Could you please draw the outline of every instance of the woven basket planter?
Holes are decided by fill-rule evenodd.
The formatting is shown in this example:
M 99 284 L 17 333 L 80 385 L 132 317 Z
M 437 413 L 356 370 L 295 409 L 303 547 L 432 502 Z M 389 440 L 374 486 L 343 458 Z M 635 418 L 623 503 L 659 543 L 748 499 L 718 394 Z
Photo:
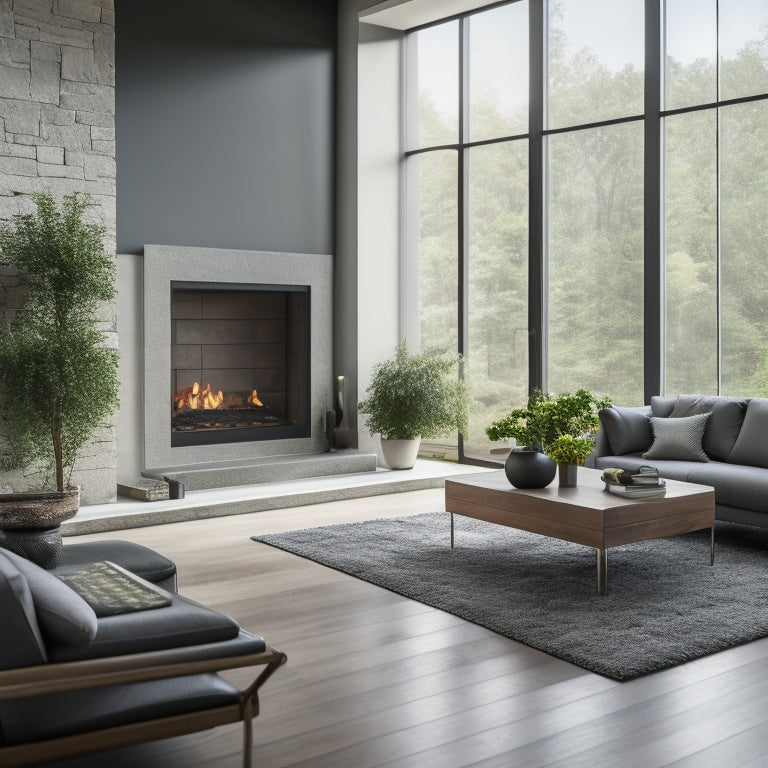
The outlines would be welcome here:
M 41 492 L 6 494 L 0 494 L 0 546 L 28 559 L 45 569 L 55 567 L 60 561 L 62 542 L 60 526 L 61 522 L 75 515 L 79 508 L 79 487 L 61 492 Z
M 79 508 L 79 487 L 62 491 L 0 494 L 0 530 L 10 530 L 52 528 L 58 526 L 63 521 L 75 515 Z

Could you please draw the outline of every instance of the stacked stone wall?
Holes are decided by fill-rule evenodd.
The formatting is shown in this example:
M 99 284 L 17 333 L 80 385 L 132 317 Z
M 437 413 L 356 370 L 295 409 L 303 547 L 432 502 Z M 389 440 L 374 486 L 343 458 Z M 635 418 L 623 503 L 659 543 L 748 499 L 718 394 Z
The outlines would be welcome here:
M 115 84 L 114 0 L 0 0 L 0 219 L 32 210 L 28 194 L 49 189 L 56 197 L 75 192 L 89 194 L 94 204 L 90 214 L 106 228 L 105 248 L 114 255 L 116 246 Z M 114 424 L 104 424 L 76 464 L 73 482 L 80 485 L 84 505 L 115 500 L 117 455 Z M 23 279 L 6 271 L 0 272 L 0 311 L 6 319 L 23 299 Z M 23 490 L 40 484 L 35 472 L 0 474 L 0 491 Z M 99 319 L 109 345 L 117 347 L 115 306 L 105 306 Z

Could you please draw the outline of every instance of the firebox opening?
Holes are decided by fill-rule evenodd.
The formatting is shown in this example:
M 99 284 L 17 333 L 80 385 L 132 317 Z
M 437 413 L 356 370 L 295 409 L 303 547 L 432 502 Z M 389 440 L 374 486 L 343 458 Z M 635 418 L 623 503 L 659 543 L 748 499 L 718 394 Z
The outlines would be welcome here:
M 171 281 L 171 447 L 310 437 L 310 286 L 263 285 Z

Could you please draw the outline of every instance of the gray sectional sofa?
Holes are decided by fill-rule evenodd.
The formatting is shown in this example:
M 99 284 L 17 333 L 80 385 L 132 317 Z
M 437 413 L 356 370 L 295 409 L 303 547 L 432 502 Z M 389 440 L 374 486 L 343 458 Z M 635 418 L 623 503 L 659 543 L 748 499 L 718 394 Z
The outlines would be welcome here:
M 682 395 L 652 397 L 650 406 L 609 408 L 600 412 L 600 428 L 597 435 L 595 448 L 586 465 L 601 469 L 612 467 L 635 469 L 642 465 L 651 465 L 657 468 L 661 477 L 712 486 L 715 490 L 716 519 L 768 527 L 768 399 L 680 394 Z

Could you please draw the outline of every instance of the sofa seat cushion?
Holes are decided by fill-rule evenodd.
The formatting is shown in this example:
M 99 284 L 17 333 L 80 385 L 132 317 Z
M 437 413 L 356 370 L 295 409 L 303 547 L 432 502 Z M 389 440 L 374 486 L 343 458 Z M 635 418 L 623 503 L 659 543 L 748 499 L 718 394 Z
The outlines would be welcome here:
M 689 481 L 714 486 L 716 503 L 727 506 L 747 509 L 768 514 L 768 470 L 761 468 L 717 462 L 712 462 L 704 466 L 700 465 L 689 473 Z
M 661 477 L 676 480 L 710 486 L 714 487 L 716 504 L 768 513 L 768 471 L 762 468 L 734 465 L 730 463 L 712 461 L 705 464 L 697 462 L 667 461 L 658 460 L 653 462 Z M 649 462 L 639 456 L 604 456 L 596 459 L 596 467 L 602 469 L 609 467 L 615 467 L 632 470 Z
M 595 464 L 596 468 L 601 469 L 614 467 L 629 470 L 636 470 L 643 466 L 652 465 L 658 470 L 660 477 L 685 482 L 698 482 L 689 479 L 690 473 L 696 469 L 711 466 L 712 462 L 704 464 L 694 461 L 656 460 L 651 462 L 640 454 L 635 455 L 615 456 L 603 456 L 596 459 Z
M 114 563 L 158 586 L 175 592 L 176 568 L 174 562 L 149 548 L 129 541 L 117 540 L 100 540 L 91 542 L 73 543 L 65 540 L 58 568 L 64 568 L 85 565 L 104 560 Z
M 140 722 L 165 716 L 184 714 L 219 706 L 236 705 L 240 695 L 236 688 L 215 674 L 201 674 L 185 677 L 55 694 L 0 703 L 0 710 L 6 744 L 20 744 L 93 731 L 99 729 Z
M 51 661 L 67 661 L 135 653 L 226 641 L 237 637 L 240 630 L 239 625 L 230 617 L 174 593 L 166 593 L 171 600 L 171 606 L 130 613 L 107 616 L 97 619 L 97 634 L 89 646 L 60 645 L 48 647 Z

